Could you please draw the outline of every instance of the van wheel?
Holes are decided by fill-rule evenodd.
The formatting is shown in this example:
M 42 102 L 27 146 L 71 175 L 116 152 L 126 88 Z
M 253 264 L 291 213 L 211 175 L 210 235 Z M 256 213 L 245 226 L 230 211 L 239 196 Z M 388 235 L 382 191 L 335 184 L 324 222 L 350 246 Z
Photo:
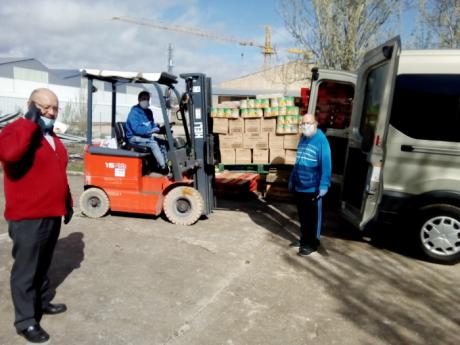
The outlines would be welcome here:
M 436 261 L 448 263 L 456 261 L 460 259 L 460 208 L 445 204 L 431 205 L 420 209 L 420 215 L 417 233 L 419 246 L 423 253 L 430 258 Z
M 79 203 L 81 211 L 87 216 L 91 218 L 98 218 L 104 216 L 108 212 L 109 208 L 109 200 L 105 192 L 98 188 L 89 188 L 83 192 L 79 199 Z
M 201 195 L 196 189 L 186 186 L 180 186 L 171 190 L 165 197 L 163 204 L 164 212 L 169 221 L 170 221 L 174 224 L 183 225 L 192 225 L 199 219 L 203 211 L 204 205 Z

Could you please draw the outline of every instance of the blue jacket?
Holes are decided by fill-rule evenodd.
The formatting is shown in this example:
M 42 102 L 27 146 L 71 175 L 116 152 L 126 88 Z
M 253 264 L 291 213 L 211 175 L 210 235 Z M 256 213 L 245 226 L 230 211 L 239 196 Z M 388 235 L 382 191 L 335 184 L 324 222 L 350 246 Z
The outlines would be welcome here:
M 303 135 L 298 145 L 296 161 L 289 180 L 289 186 L 290 190 L 294 190 L 300 192 L 319 192 L 319 190 L 327 190 L 330 185 L 331 175 L 331 155 L 329 143 L 324 133 L 319 129 L 310 139 Z
M 132 107 L 128 115 L 125 128 L 126 132 L 126 136 L 128 140 L 134 136 L 149 138 L 151 135 L 159 130 L 159 127 L 154 123 L 153 112 L 149 109 L 143 109 L 139 104 Z

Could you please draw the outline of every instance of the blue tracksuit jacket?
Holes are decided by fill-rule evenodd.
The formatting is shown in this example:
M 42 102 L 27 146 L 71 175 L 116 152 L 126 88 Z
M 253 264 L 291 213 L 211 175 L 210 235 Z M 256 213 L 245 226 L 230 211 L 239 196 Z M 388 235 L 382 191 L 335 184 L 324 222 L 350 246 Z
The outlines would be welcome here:
M 134 136 L 149 138 L 159 127 L 155 125 L 152 111 L 149 109 L 143 109 L 139 104 L 132 107 L 128 115 L 125 128 L 126 130 L 126 136 L 128 140 Z
M 298 145 L 297 158 L 289 180 L 290 188 L 298 192 L 318 192 L 320 188 L 327 190 L 330 185 L 331 175 L 331 155 L 329 143 L 324 133 L 319 129 L 310 139 L 303 135 Z

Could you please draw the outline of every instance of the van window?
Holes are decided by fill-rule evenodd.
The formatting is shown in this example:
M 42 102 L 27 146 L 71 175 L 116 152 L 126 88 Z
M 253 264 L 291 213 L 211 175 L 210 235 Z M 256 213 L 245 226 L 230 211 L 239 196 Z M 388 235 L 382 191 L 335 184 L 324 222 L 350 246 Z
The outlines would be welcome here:
M 433 140 L 456 142 L 460 142 L 460 75 L 399 75 L 396 79 L 395 90 L 390 124 L 408 136 L 418 139 Z
M 363 106 L 363 111 L 361 119 L 360 130 L 361 135 L 372 144 L 380 110 L 381 102 L 386 83 L 386 78 L 388 73 L 389 63 L 386 63 L 375 68 L 369 72 L 366 82 L 365 95 Z
M 325 132 L 328 128 L 339 129 L 344 129 L 349 127 L 352 110 L 352 103 L 354 95 L 354 85 L 332 81 L 322 81 L 318 88 L 318 94 L 315 111 L 318 122 L 318 126 Z

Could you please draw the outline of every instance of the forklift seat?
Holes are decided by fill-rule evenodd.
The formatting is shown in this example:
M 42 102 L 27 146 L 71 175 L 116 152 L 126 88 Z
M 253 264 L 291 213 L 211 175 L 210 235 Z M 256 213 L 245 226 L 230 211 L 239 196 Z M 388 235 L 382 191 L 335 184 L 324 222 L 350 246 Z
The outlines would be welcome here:
M 147 147 L 139 145 L 132 144 L 128 142 L 126 138 L 125 131 L 125 123 L 123 122 L 116 122 L 115 127 L 115 133 L 118 146 L 120 149 L 131 150 L 142 153 L 151 153 L 150 149 Z

